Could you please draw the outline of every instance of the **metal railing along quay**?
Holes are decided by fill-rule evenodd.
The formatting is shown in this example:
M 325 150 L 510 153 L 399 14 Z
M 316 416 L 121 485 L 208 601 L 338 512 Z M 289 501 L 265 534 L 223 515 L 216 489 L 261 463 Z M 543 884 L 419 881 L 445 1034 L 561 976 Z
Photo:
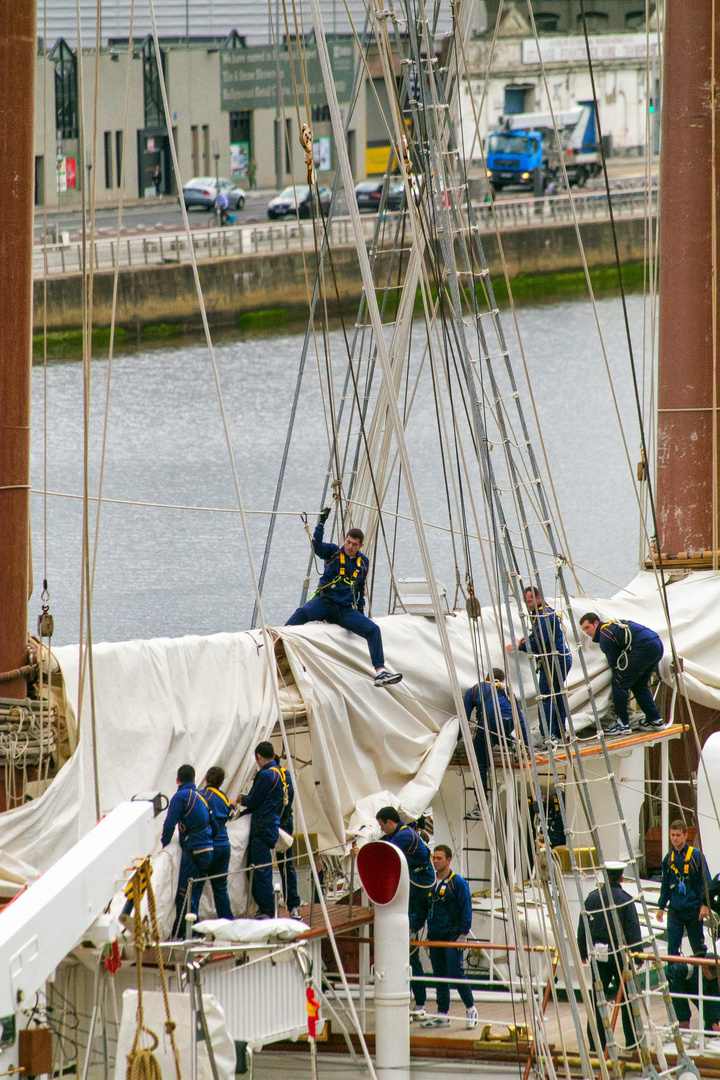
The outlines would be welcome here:
M 313 222 L 293 219 L 289 221 L 192 229 L 191 236 L 196 258 L 202 260 L 244 255 L 303 250 L 314 254 Z M 573 192 L 572 202 L 566 194 L 535 198 L 497 199 L 494 204 L 495 219 L 500 229 L 544 227 L 570 223 L 574 220 L 573 211 L 579 221 L 607 220 L 609 216 L 606 194 L 600 191 Z M 98 237 L 93 244 L 93 264 L 96 271 L 112 270 L 119 264 L 121 268 L 190 262 L 188 240 L 184 231 L 165 230 L 111 237 Z M 82 273 L 83 266 L 83 249 L 81 241 L 70 241 L 66 233 L 64 243 L 36 243 L 34 249 L 34 276 L 43 278 L 46 262 L 48 276 Z M 616 191 L 612 193 L 613 214 L 618 218 L 639 217 L 657 212 L 657 188 Z M 353 241 L 350 217 L 334 218 L 327 229 L 331 246 L 350 245 Z M 493 207 L 488 203 L 473 203 L 479 230 L 485 233 L 494 231 Z M 375 215 L 367 215 L 362 218 L 366 241 L 371 242 L 375 229 Z

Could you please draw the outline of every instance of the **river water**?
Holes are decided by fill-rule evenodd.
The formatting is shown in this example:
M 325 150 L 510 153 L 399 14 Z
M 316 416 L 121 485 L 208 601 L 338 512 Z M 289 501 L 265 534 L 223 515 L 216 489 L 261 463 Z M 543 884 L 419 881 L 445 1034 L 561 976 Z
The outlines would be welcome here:
M 638 508 L 590 302 L 574 301 L 520 309 L 519 324 L 535 400 L 572 556 L 581 581 L 590 596 L 608 596 L 635 576 L 638 560 Z M 212 633 L 248 628 L 253 604 L 248 561 L 238 515 L 105 503 L 101 512 L 93 609 L 94 641 Z M 115 357 L 113 364 L 104 487 L 107 499 L 233 509 L 236 503 L 211 367 L 204 346 L 188 345 Z M 296 378 L 302 333 L 224 341 L 217 349 L 220 377 L 245 507 L 251 511 L 271 508 Z M 317 362 L 314 353 L 308 359 L 281 509 L 293 513 L 278 520 L 265 594 L 265 616 L 271 624 L 283 623 L 298 603 L 308 560 L 308 541 L 297 512 L 317 513 L 329 453 Z M 82 368 L 76 361 L 49 365 L 46 394 L 42 368 L 33 369 L 32 486 L 41 490 L 46 460 L 48 491 L 81 494 L 83 471 Z M 31 629 L 39 609 L 39 587 L 46 571 L 58 645 L 76 641 L 79 635 L 82 507 L 78 500 L 49 496 L 45 525 L 42 494 L 31 495 L 35 592 L 29 608 Z M 445 525 L 447 516 L 430 379 L 424 378 L 406 432 L 424 520 Z M 599 316 L 633 468 L 639 456 L 639 438 L 620 300 L 612 298 L 598 302 Z M 92 366 L 90 461 L 91 490 L 97 490 L 108 361 L 97 359 Z M 412 525 L 400 523 L 394 563 L 396 578 L 422 576 L 422 566 Z M 454 592 L 454 562 L 447 534 L 428 530 L 436 575 Z M 628 300 L 637 365 L 642 363 L 643 299 L 632 295 Z M 387 612 L 388 571 L 379 557 L 373 607 L 376 616 Z M 252 557 L 259 562 L 264 547 L 268 516 L 250 516 Z M 508 315 L 504 321 L 528 416 L 533 413 Z M 344 369 L 342 333 L 334 331 L 330 343 L 339 386 Z M 476 589 L 484 597 L 485 590 L 475 543 Z M 550 593 L 553 575 L 551 567 L 542 581 Z M 400 511 L 407 513 L 407 502 L 401 494 Z M 46 410 L 47 456 L 43 451 Z

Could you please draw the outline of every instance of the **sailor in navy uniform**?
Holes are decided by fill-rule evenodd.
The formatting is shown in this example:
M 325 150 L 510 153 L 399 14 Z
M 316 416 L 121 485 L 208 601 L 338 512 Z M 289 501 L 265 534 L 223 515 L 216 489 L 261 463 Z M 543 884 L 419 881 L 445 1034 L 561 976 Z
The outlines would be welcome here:
M 689 943 L 695 956 L 704 955 L 707 951 L 704 936 L 704 918 L 710 914 L 706 902 L 711 894 L 712 885 L 707 863 L 700 849 L 689 845 L 687 826 L 681 818 L 670 823 L 669 834 L 672 849 L 663 858 L 661 888 L 658 900 L 658 919 L 662 922 L 666 906 L 668 909 L 668 956 L 680 955 L 684 933 L 687 931 Z
M 451 869 L 452 852 L 448 845 L 435 845 L 432 858 L 437 880 L 429 893 L 428 941 L 455 942 L 466 940 L 472 924 L 472 908 L 470 891 L 467 881 Z M 478 1014 L 474 1004 L 473 995 L 463 967 L 463 950 L 430 946 L 429 950 L 433 974 L 439 978 L 458 979 L 453 985 L 466 1008 L 466 1028 L 471 1029 L 478 1025 Z M 441 982 L 436 985 L 437 1015 L 424 1021 L 422 1027 L 449 1026 L 450 982 Z
M 275 760 L 275 752 L 272 743 L 264 741 L 255 748 L 255 758 L 258 768 L 250 793 L 239 797 L 238 802 L 242 805 L 241 816 L 249 812 L 251 816 L 248 856 L 248 868 L 252 868 L 252 895 L 258 907 L 258 918 L 273 918 L 275 914 L 275 903 L 272 876 L 273 851 L 279 837 L 280 817 L 287 800 L 287 790 L 281 771 Z
M 331 511 L 327 506 L 320 515 L 313 536 L 312 542 L 314 553 L 326 563 L 315 594 L 308 602 L 296 610 L 287 622 L 287 626 L 302 625 L 311 621 L 323 621 L 338 625 L 349 631 L 362 637 L 367 641 L 372 663 L 376 672 L 374 682 L 377 687 L 401 682 L 402 674 L 390 672 L 385 665 L 381 632 L 379 626 L 364 615 L 365 587 L 369 569 L 369 560 L 361 551 L 365 536 L 360 529 L 349 529 L 342 547 L 323 541 L 324 526 Z
M 217 917 L 232 920 L 233 915 L 229 898 L 227 875 L 230 861 L 231 847 L 226 825 L 233 806 L 221 788 L 226 776 L 222 767 L 216 766 L 209 769 L 206 776 L 206 785 L 201 793 L 211 810 L 213 829 L 213 858 L 208 873 L 212 890 Z
M 284 851 L 276 853 L 276 859 L 282 882 L 285 901 L 290 917 L 300 918 L 300 910 L 301 902 L 297 886 L 297 875 L 294 861 L 293 844 Z M 280 769 L 287 790 L 287 799 L 282 811 L 280 819 L 280 827 L 292 837 L 294 830 L 293 808 L 294 798 L 294 789 L 289 770 L 280 764 L 279 755 L 275 755 L 275 761 Z
M 376 817 L 383 834 L 381 838 L 393 844 L 403 851 L 407 861 L 410 881 L 408 913 L 410 934 L 416 938 L 427 920 L 429 892 L 435 880 L 430 851 L 415 829 L 401 821 L 397 810 L 390 805 L 378 810 Z M 411 981 L 411 989 L 416 1006 L 411 1014 L 412 1019 L 425 1019 L 426 987 L 422 981 Z M 425 978 L 418 945 L 410 951 L 410 962 L 412 973 L 417 980 Z
M 210 810 L 206 801 L 195 785 L 195 771 L 193 766 L 186 764 L 177 769 L 177 791 L 170 801 L 161 836 L 162 848 L 168 847 L 177 825 L 182 853 L 175 903 L 176 915 L 171 937 L 183 937 L 182 919 L 185 913 L 197 914 L 206 876 L 209 872 L 213 856 L 213 839 Z M 191 878 L 193 882 L 192 893 L 188 910 L 184 910 L 187 887 Z
M 642 936 L 634 898 L 621 887 L 625 863 L 606 861 L 605 866 L 610 887 L 604 884 L 589 893 L 585 901 L 585 909 L 591 937 L 591 944 L 587 940 L 585 917 L 581 914 L 578 925 L 577 938 L 582 963 L 588 962 L 590 947 L 595 947 L 597 968 L 606 1001 L 616 997 L 628 964 L 626 949 L 638 951 L 641 944 Z M 625 992 L 621 1006 L 623 1031 L 627 1049 L 634 1048 L 638 1042 Z M 600 1043 L 600 1052 L 605 1048 L 606 1038 L 604 1025 L 593 987 L 596 1021 Z M 617 917 L 622 937 L 618 937 L 613 908 L 617 910 Z M 588 1022 L 588 1037 L 592 1048 L 595 1042 Z
M 645 730 L 662 729 L 664 723 L 648 685 L 650 679 L 663 655 L 663 645 L 659 635 L 649 628 L 631 621 L 612 620 L 602 623 L 595 612 L 587 612 L 580 620 L 581 629 L 601 648 L 612 671 L 612 697 L 618 721 L 604 733 L 608 735 L 626 735 L 631 733 L 628 712 L 629 692 L 633 693 L 638 706 L 645 715 L 638 726 Z
M 512 701 L 505 686 L 505 675 L 501 669 L 493 668 L 492 679 L 489 675 L 483 682 L 472 687 L 466 693 L 464 699 L 465 710 L 468 720 L 472 719 L 474 713 L 477 729 L 473 743 L 484 791 L 488 795 L 488 785 L 487 778 L 492 747 L 500 744 L 501 739 L 511 740 L 515 733 Z M 529 746 L 529 738 L 524 718 L 518 709 L 518 715 L 522 737 L 525 745 Z
M 565 681 L 572 665 L 572 657 L 563 632 L 560 615 L 545 603 L 537 589 L 530 587 L 525 590 L 525 600 L 530 615 L 531 629 L 528 639 L 523 638 L 516 644 L 519 651 L 532 653 L 536 657 L 539 691 L 544 717 L 544 738 L 562 740 L 565 734 L 566 710 L 564 691 Z M 515 646 L 507 645 L 507 651 L 511 652 Z

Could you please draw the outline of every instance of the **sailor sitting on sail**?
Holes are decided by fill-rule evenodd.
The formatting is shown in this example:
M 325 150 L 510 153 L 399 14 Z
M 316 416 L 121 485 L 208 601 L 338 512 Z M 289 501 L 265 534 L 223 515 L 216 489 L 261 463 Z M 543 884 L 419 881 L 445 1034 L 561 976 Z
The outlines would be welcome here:
M 361 551 L 364 535 L 360 529 L 349 529 L 342 548 L 323 540 L 324 525 L 331 511 L 327 506 L 319 516 L 312 540 L 313 550 L 326 563 L 317 591 L 311 599 L 293 613 L 286 625 L 302 625 L 311 621 L 324 621 L 338 625 L 366 639 L 375 673 L 374 685 L 383 686 L 400 682 L 403 677 L 401 673 L 392 673 L 385 667 L 381 631 L 377 625 L 363 614 L 365 599 L 365 588 L 369 567 L 369 560 Z
M 482 684 L 476 684 L 466 692 L 464 702 L 467 719 L 471 720 L 474 711 L 477 728 L 473 743 L 483 786 L 486 796 L 488 792 L 488 770 L 492 747 L 500 744 L 502 740 L 514 739 L 515 730 L 514 726 L 513 707 L 509 693 L 505 686 L 505 674 L 500 668 L 493 668 L 492 675 L 487 677 Z M 525 745 L 529 745 L 528 733 L 524 717 L 518 710 L 520 728 Z M 479 808 L 471 816 L 479 816 Z
M 627 735 L 631 733 L 628 712 L 628 701 L 631 690 L 644 716 L 639 725 L 641 729 L 650 730 L 660 729 L 665 725 L 648 686 L 649 681 L 663 655 L 663 644 L 658 635 L 651 629 L 635 622 L 618 620 L 601 623 L 598 615 L 590 611 L 581 617 L 580 624 L 582 629 L 602 650 L 612 671 L 612 694 L 617 720 L 604 734 L 609 735 Z

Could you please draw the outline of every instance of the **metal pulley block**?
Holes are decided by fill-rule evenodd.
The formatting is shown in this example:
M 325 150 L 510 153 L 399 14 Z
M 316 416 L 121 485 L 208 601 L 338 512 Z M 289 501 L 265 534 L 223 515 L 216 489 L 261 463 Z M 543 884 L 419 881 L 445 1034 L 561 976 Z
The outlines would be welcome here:
M 54 619 L 45 606 L 37 620 L 37 629 L 38 637 L 43 638 L 51 638 L 54 632 Z

